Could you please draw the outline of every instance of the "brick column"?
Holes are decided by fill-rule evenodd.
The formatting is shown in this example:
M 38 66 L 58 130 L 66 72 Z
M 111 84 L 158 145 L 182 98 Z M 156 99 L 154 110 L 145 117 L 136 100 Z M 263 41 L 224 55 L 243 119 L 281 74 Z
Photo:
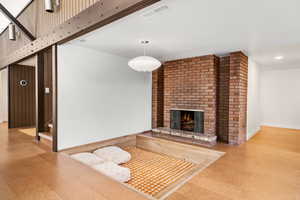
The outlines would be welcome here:
M 229 144 L 241 144 L 246 141 L 246 137 L 247 131 L 246 133 L 247 123 L 247 98 L 248 76 L 248 57 L 241 52 L 235 52 L 230 54 L 230 69 L 229 92 Z
M 230 67 L 230 56 L 225 56 L 227 57 L 221 57 L 220 59 L 220 63 L 218 71 L 218 97 L 217 110 L 218 108 L 217 115 L 217 131 L 218 141 L 222 142 L 229 143 L 229 135 L 228 131 L 229 119 L 229 87 Z
M 160 68 L 152 73 L 152 128 L 163 127 L 163 123 L 164 103 L 164 70 L 162 66 L 161 68 Z

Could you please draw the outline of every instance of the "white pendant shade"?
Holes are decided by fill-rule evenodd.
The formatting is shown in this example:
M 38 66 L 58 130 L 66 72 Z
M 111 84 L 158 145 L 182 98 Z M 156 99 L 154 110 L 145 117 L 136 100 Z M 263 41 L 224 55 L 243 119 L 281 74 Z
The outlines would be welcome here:
M 157 69 L 162 65 L 160 61 L 152 57 L 146 56 L 141 56 L 134 58 L 128 62 L 128 65 L 134 70 L 140 72 L 151 72 Z

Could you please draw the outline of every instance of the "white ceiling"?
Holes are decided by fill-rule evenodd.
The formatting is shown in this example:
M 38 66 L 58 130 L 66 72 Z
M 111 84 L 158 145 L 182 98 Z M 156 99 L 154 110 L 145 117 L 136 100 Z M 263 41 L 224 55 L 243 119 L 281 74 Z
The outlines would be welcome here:
M 0 3 L 15 17 L 33 0 L 0 0 Z M 6 18 L 6 16 L 2 13 L 0 11 L 0 34 L 7 27 L 10 22 L 10 20 Z
M 224 1 L 216 0 L 161 0 L 163 1 L 95 31 L 73 41 L 74 44 L 79 45 L 114 54 L 131 58 L 142 54 L 142 48 L 138 41 L 145 39 L 150 40 L 151 44 L 148 47 L 147 54 L 158 58 L 162 60 L 166 60 L 211 54 L 223 55 L 233 51 L 242 50 L 258 63 L 266 67 L 300 67 L 300 0 L 228 0 Z M 169 8 L 161 11 L 162 12 L 150 13 L 161 6 L 166 4 Z M 284 59 L 279 61 L 274 59 L 275 56 L 284 56 Z M 84 39 L 86 42 L 79 41 Z

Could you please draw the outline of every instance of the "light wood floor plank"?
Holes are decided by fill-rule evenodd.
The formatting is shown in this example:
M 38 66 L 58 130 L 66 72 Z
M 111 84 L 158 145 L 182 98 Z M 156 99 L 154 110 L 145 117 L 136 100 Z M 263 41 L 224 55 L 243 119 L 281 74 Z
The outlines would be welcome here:
M 212 149 L 225 152 L 224 156 L 197 175 L 167 198 L 171 200 L 236 200 L 300 200 L 300 131 L 295 130 L 264 127 L 262 131 L 245 144 L 238 146 L 219 144 Z M 15 129 L 7 130 L 7 124 L 0 124 L 0 200 L 84 200 L 141 200 L 146 198 L 135 192 L 75 161 L 62 154 L 51 153 L 47 145 L 35 143 L 34 138 Z

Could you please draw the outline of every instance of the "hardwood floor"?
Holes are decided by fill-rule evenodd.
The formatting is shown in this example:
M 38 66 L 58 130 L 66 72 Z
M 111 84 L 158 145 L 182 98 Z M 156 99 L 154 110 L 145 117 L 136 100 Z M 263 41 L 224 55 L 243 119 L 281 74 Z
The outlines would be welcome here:
M 93 200 L 103 200 L 124 199 L 141 200 L 145 198 L 110 179 L 71 159 L 64 154 L 58 154 L 50 152 L 50 148 L 46 145 L 42 144 L 36 144 L 33 137 L 21 133 L 16 129 L 8 131 L 7 126 L 2 124 L 0 127 L 0 200 Z
M 264 128 L 261 132 L 244 145 L 238 146 L 230 146 L 219 143 L 215 149 L 226 152 L 226 155 L 200 173 L 167 199 L 173 200 L 207 199 L 212 200 L 227 199 L 290 200 L 300 200 L 300 131 L 282 129 Z M 78 200 L 92 200 L 96 199 L 103 200 L 121 199 L 132 200 L 145 198 L 104 176 L 93 171 L 81 164 L 70 159 L 62 154 L 51 153 L 49 147 L 44 144 L 36 144 L 31 136 L 21 133 L 16 129 L 8 130 L 6 124 L 0 124 L 0 200 Z
M 263 128 L 262 131 L 245 144 L 237 147 L 218 144 L 215 149 L 227 152 L 225 155 L 189 182 L 183 187 L 174 193 L 169 199 L 174 200 L 184 199 L 187 200 L 197 199 L 222 200 L 228 199 L 251 200 L 300 200 L 300 131 L 282 129 L 268 128 Z

